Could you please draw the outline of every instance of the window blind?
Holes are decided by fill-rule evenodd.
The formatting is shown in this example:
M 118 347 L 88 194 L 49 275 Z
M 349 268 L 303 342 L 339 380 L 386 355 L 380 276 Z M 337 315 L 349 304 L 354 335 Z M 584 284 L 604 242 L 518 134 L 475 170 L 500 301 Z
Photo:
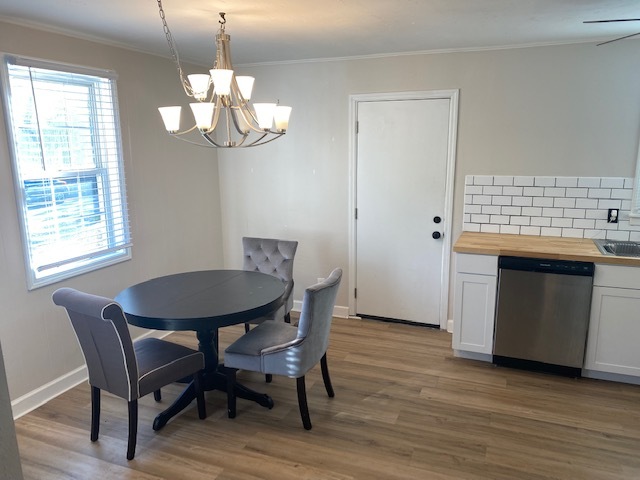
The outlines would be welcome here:
M 97 70 L 92 75 L 89 69 L 67 67 L 24 58 L 6 57 L 7 98 L 13 147 L 13 161 L 18 201 L 20 207 L 27 263 L 30 275 L 30 287 L 35 287 L 125 259 L 130 258 L 130 238 L 117 104 L 115 78 Z

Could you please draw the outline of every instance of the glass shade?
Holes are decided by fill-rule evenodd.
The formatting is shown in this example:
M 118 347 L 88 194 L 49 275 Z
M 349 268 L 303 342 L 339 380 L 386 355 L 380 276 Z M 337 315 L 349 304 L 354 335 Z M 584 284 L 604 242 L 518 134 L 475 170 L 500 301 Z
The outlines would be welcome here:
M 209 130 L 212 124 L 212 120 L 215 104 L 206 102 L 204 103 L 191 103 L 189 104 L 192 110 L 196 123 L 197 128 L 201 130 Z
M 273 121 L 276 104 L 272 103 L 255 103 L 254 106 L 255 111 L 259 126 L 262 129 L 271 129 Z
M 210 74 L 213 81 L 214 86 L 214 90 L 217 95 L 229 95 L 230 91 L 230 87 L 233 74 L 233 70 L 221 69 L 211 69 Z
M 282 106 L 278 105 L 275 109 L 274 114 L 274 118 L 276 130 L 281 131 L 286 131 L 288 127 L 289 119 L 292 109 L 291 107 L 287 106 Z
M 248 101 L 251 97 L 254 81 L 254 77 L 248 76 L 237 76 L 236 79 L 240 92 L 243 98 Z
M 206 74 L 192 74 L 187 76 L 193 93 L 194 98 L 201 100 L 206 99 L 211 79 L 210 75 Z
M 158 109 L 162 117 L 165 127 L 168 132 L 175 132 L 179 131 L 180 124 L 181 108 L 180 106 L 169 106 L 167 107 L 159 107 Z

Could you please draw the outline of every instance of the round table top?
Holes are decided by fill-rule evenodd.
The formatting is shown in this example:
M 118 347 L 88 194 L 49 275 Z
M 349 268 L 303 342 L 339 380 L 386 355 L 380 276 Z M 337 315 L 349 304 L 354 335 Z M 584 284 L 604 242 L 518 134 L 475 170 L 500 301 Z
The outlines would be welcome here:
M 214 330 L 220 327 L 246 322 L 273 312 L 282 304 L 282 296 L 285 290 L 285 285 L 280 279 L 264 273 L 239 270 L 207 270 L 169 275 L 149 280 L 130 287 L 119 293 L 115 299 L 122 307 L 130 324 L 145 328 L 165 330 Z

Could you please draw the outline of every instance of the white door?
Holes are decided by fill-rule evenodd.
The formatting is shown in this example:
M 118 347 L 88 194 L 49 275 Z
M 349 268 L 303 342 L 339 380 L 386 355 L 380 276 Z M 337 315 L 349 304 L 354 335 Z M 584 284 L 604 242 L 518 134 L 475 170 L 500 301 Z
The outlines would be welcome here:
M 448 293 L 448 261 L 443 262 L 444 247 L 451 244 L 444 241 L 445 231 L 449 233 L 450 206 L 446 204 L 448 170 L 452 175 L 453 149 L 451 138 L 456 138 L 450 121 L 452 98 L 430 98 L 356 102 L 357 123 L 356 170 L 356 199 L 357 219 L 355 223 L 355 298 L 356 314 L 367 317 L 377 317 L 436 325 L 446 326 L 446 294 L 443 300 L 443 287 Z M 443 275 L 445 264 L 447 272 Z

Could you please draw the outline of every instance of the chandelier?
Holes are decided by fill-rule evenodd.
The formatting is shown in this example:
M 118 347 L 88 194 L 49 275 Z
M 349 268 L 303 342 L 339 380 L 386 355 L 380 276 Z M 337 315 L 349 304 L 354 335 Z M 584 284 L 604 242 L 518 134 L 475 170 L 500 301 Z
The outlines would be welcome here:
M 284 135 L 287 131 L 291 108 L 273 103 L 250 103 L 254 78 L 249 76 L 238 76 L 234 75 L 230 52 L 230 36 L 225 33 L 225 13 L 221 12 L 219 21 L 220 27 L 216 36 L 216 56 L 213 68 L 209 70 L 209 74 L 195 74 L 185 75 L 181 66 L 177 49 L 171 33 L 167 24 L 161 0 L 157 0 L 158 6 L 170 52 L 178 70 L 179 77 L 185 93 L 195 101 L 189 104 L 196 124 L 186 130 L 180 131 L 181 106 L 168 106 L 159 108 L 166 129 L 171 135 L 191 143 L 208 147 L 229 148 L 248 147 L 266 144 Z M 194 141 L 182 136 L 197 130 L 204 141 Z

